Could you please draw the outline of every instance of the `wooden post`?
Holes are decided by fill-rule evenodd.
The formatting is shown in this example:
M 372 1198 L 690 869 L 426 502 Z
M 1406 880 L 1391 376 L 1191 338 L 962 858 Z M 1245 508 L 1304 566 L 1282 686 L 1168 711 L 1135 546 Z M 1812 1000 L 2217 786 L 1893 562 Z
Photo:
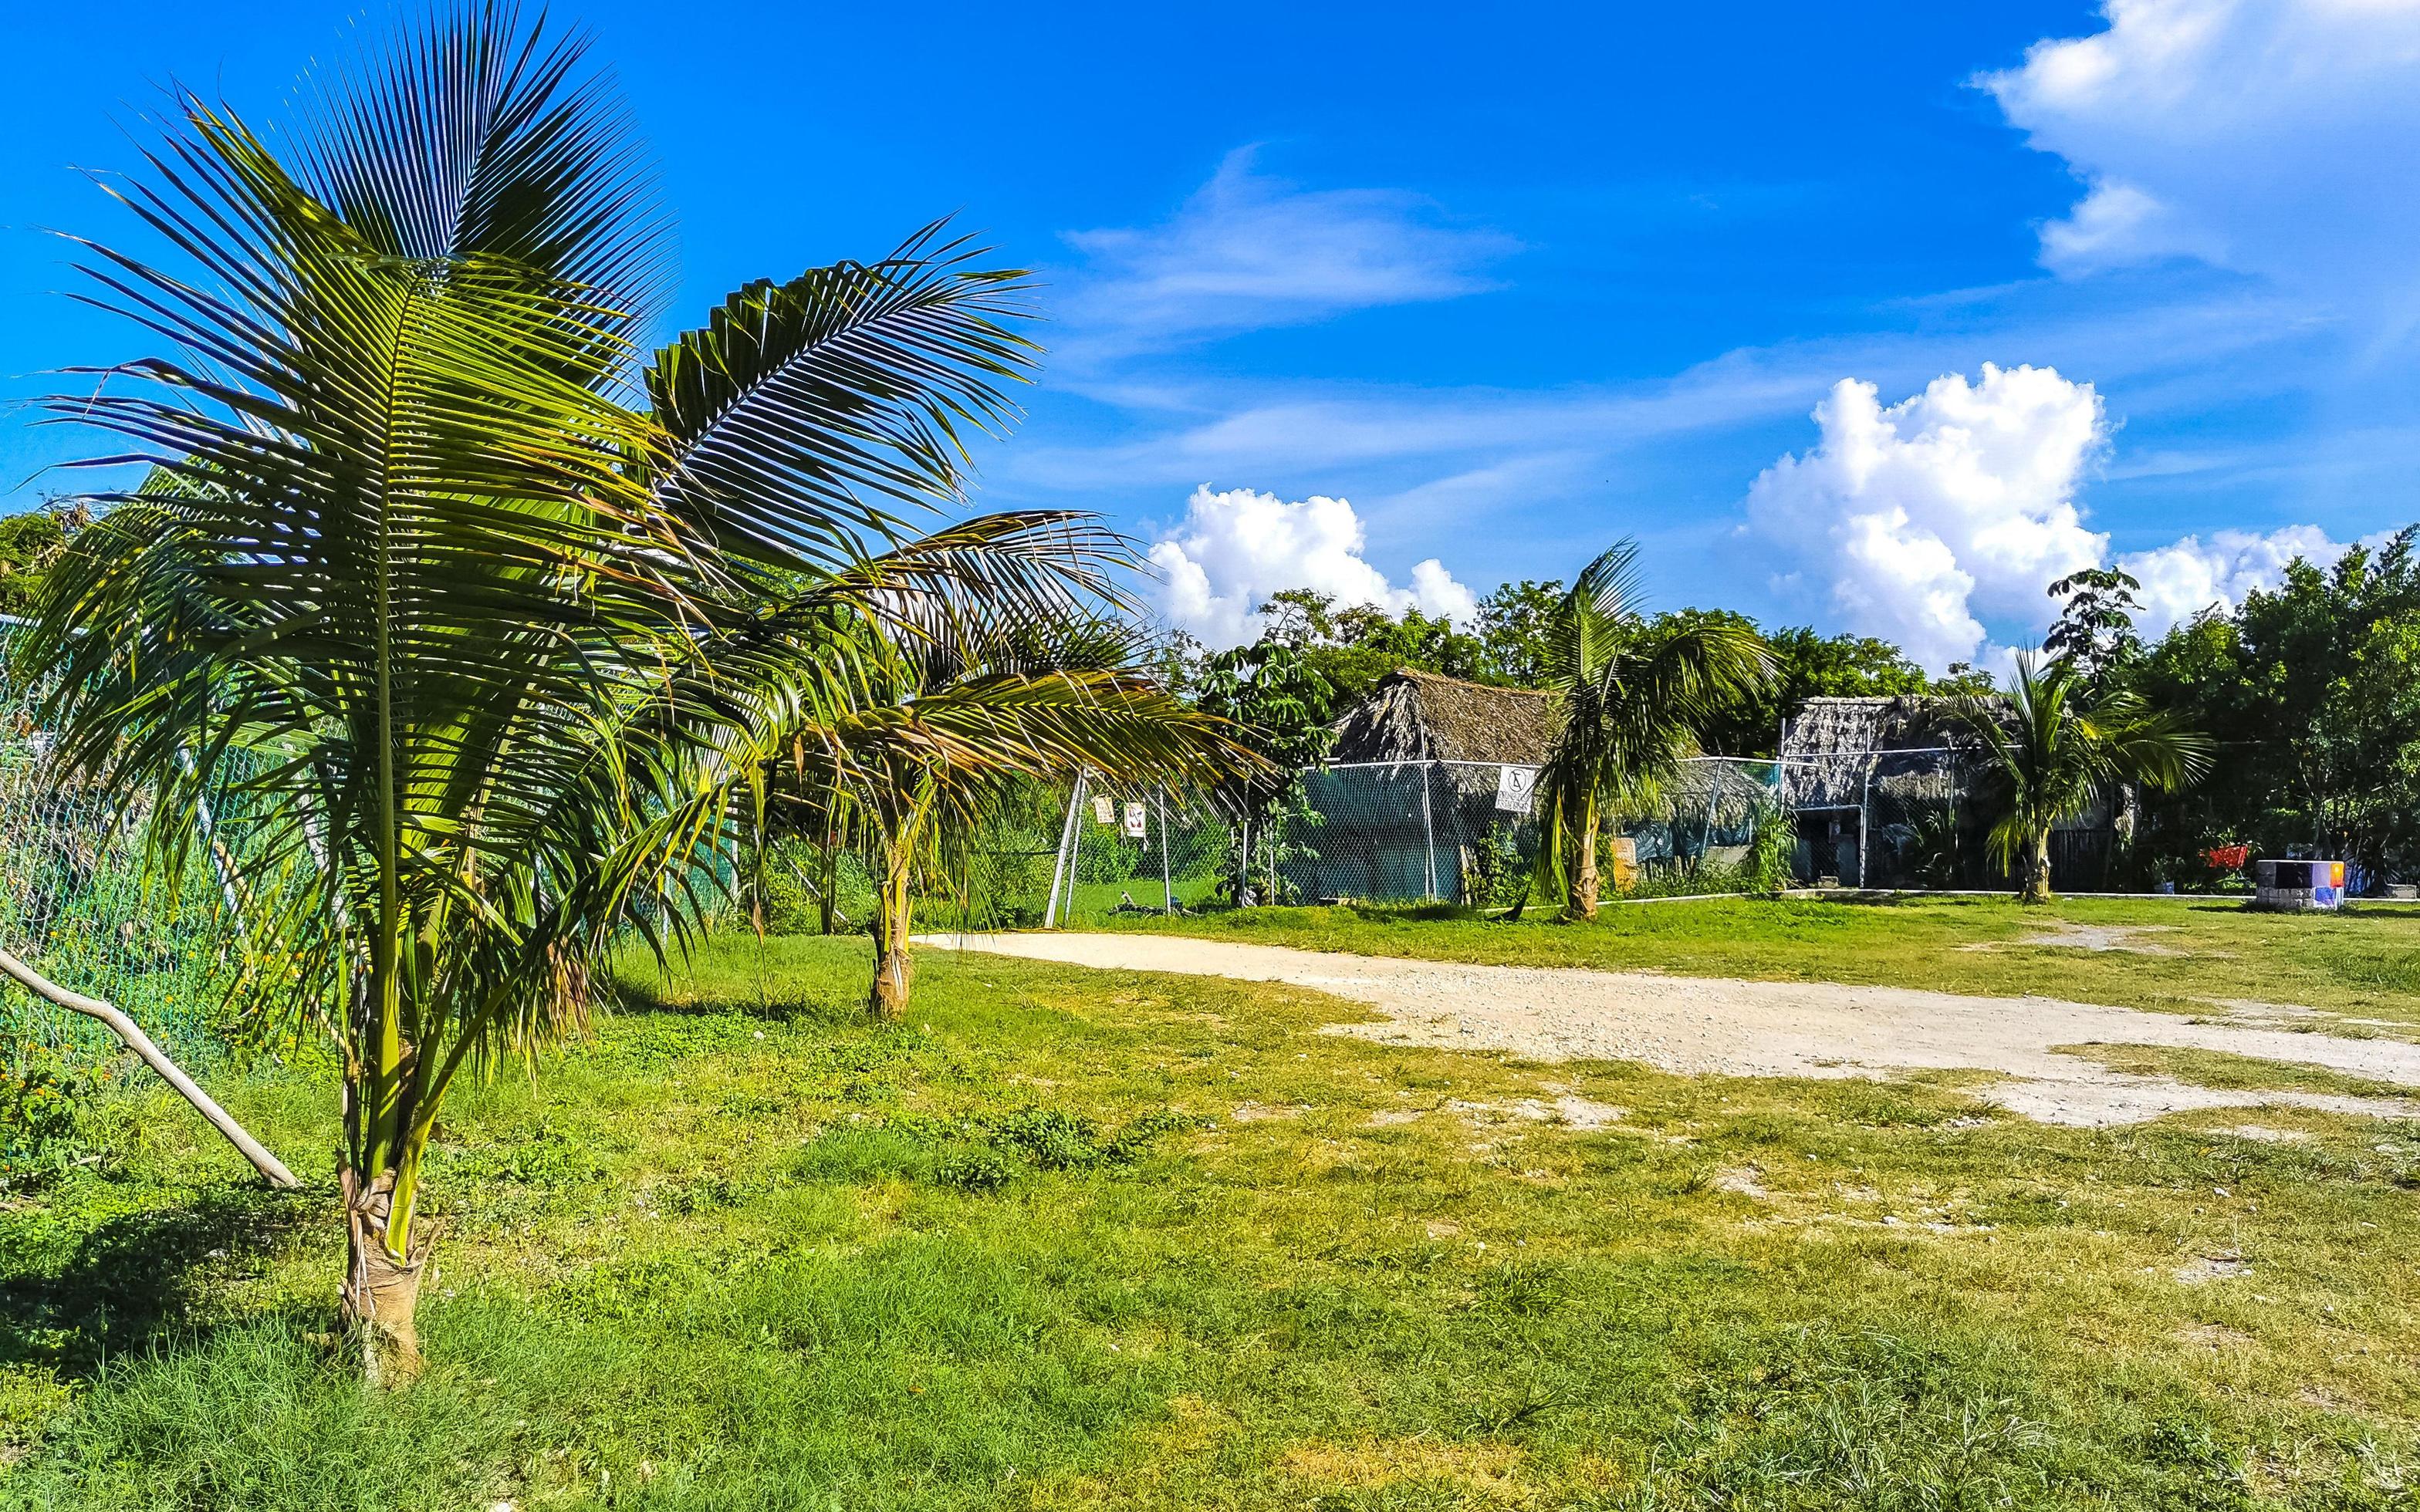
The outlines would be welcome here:
M 283 1189 L 295 1189 L 301 1183 L 280 1161 L 249 1134 L 165 1055 L 138 1025 L 112 1004 L 58 987 L 6 949 L 0 948 L 0 971 L 40 997 L 59 1007 L 101 1021 L 178 1092 L 239 1149 L 271 1185 Z

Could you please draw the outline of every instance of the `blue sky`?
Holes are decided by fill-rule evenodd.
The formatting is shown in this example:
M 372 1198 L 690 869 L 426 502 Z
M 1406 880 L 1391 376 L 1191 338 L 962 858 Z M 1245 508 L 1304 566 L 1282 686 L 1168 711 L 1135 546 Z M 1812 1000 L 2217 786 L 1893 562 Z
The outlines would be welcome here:
M 1504 578 L 1564 576 L 1620 533 L 1644 539 L 1656 596 L 1890 635 L 1931 662 L 1989 657 L 2040 631 L 2048 579 L 2086 561 L 2123 560 L 2147 578 L 2162 618 L 2242 594 L 2298 549 L 2319 554 L 2420 516 L 2410 485 L 2420 277 L 2407 270 L 2420 77 L 2420 8 L 2385 0 L 2134 0 L 2119 6 L 1749 5 L 1724 8 L 1064 7 L 1007 22 L 994 8 L 922 7 L 907 21 L 853 8 L 597 0 L 555 10 L 593 28 L 654 146 L 680 227 L 685 315 L 749 278 L 884 250 L 927 218 L 953 212 L 1041 277 L 1051 356 L 1016 440 L 985 452 L 981 504 L 1095 507 L 1155 547 L 1170 617 L 1214 639 L 1245 633 L 1256 596 L 1292 582 L 1458 612 Z M 393 12 L 254 3 L 240 30 L 212 6 L 43 7 L 19 19 L 2 68 L 16 112 L 0 208 L 0 371 L 14 400 L 54 387 L 43 370 L 136 354 L 134 333 L 64 299 L 66 249 L 41 228 L 119 236 L 125 221 L 73 168 L 130 165 L 129 121 L 171 76 L 273 119 L 300 70 Z M 72 480 L 37 471 L 89 441 L 0 412 L 0 481 L 21 505 Z

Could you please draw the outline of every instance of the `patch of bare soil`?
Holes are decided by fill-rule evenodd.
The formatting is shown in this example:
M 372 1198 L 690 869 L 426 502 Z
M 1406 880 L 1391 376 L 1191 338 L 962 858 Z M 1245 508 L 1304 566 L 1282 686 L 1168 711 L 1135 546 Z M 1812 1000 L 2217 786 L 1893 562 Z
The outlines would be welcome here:
M 2179 1330 L 2177 1336 L 2180 1343 L 2216 1351 L 2249 1347 L 2256 1342 L 2252 1335 L 2221 1324 L 2204 1322 L 2189 1325 Z
M 2211 1282 L 2249 1275 L 2253 1267 L 2237 1252 L 2229 1251 L 2219 1254 L 2195 1257 L 2173 1271 L 2173 1278 L 2181 1285 L 2204 1285 Z
M 1762 1169 L 1754 1165 L 1721 1171 L 1713 1180 L 1712 1184 L 1715 1189 L 1745 1196 L 1757 1200 L 1770 1199 L 1771 1194 L 1761 1182 Z
M 1555 1123 L 1585 1131 L 1605 1129 L 1626 1116 L 1626 1109 L 1566 1094 L 1548 1101 L 1528 1097 L 1500 1103 L 1452 1101 L 1445 1104 L 1446 1110 L 1479 1122 L 1495 1123 L 1516 1121 Z
M 2188 953 L 2141 937 L 2149 934 L 2173 932 L 2174 925 L 2096 925 L 2053 920 L 2036 933 L 2009 942 L 1980 942 L 1959 947 L 1964 950 L 1996 950 L 2007 945 L 2074 949 L 2094 951 L 2117 951 L 2159 956 L 2179 956 Z
M 1229 1116 L 1236 1123 L 1249 1123 L 1297 1118 L 1301 1110 L 1296 1108 L 1273 1106 L 1246 1101 L 1235 1105 Z
M 2363 1039 L 2037 997 L 1984 997 L 1904 988 L 1748 980 L 1378 958 L 1163 935 L 1057 933 L 964 936 L 965 949 L 1110 969 L 1168 972 L 1290 983 L 1366 1004 L 1386 1016 L 1381 1022 L 1330 1026 L 1328 1031 L 1386 1043 L 1499 1052 L 1531 1060 L 1630 1059 L 1679 1073 L 1824 1078 L 1885 1076 L 1916 1070 L 1980 1069 L 2002 1078 L 1974 1088 L 1975 1096 L 2040 1121 L 2086 1126 L 2112 1126 L 2198 1108 L 2287 1106 L 2381 1117 L 2413 1117 L 2420 1102 L 2266 1089 L 2221 1089 L 2118 1072 L 2052 1049 L 2093 1041 L 2207 1049 L 2272 1061 L 2320 1066 L 2420 1090 L 2420 1043 L 2384 1037 Z M 924 943 L 955 947 L 961 937 L 948 934 Z

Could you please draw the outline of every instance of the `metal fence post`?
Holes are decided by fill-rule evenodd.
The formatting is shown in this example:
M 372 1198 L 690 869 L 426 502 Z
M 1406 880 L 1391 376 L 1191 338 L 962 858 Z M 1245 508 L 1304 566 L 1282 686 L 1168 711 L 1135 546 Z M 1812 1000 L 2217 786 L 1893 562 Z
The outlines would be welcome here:
M 1163 868 L 1163 914 L 1171 917 L 1174 913 L 1172 887 L 1172 869 L 1170 853 L 1165 784 L 1157 793 L 1158 811 Z
M 1858 864 L 1857 887 L 1863 890 L 1868 885 L 1868 841 L 1871 819 L 1870 799 L 1872 767 L 1870 758 L 1862 779 L 1857 856 Z
M 1249 810 L 1240 820 L 1240 859 L 1237 895 L 1234 901 L 1237 906 L 1246 906 L 1255 901 L 1250 856 L 1251 839 L 1251 825 Z
M 1431 790 L 1435 773 L 1435 764 L 1423 764 L 1422 789 L 1422 811 L 1424 841 L 1424 860 L 1426 897 L 1428 901 L 1435 901 L 1437 896 L 1434 829 L 1431 798 Z
M 1077 832 L 1078 811 L 1083 797 L 1086 781 L 1086 773 L 1080 769 L 1074 783 L 1058 850 L 1055 856 L 1052 880 L 1044 923 L 1046 929 L 1056 927 L 1062 895 L 1062 872 L 1072 871 L 1068 857 L 1072 839 Z M 1067 877 L 1066 894 L 1071 909 L 1074 880 L 1072 874 Z

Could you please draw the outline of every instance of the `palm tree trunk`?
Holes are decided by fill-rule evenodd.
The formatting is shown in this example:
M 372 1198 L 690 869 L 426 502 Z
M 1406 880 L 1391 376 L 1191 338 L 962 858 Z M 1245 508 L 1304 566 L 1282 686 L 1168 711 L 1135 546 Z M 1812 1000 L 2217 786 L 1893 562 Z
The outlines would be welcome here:
M 1576 841 L 1576 858 L 1570 876 L 1566 912 L 1568 917 L 1579 919 L 1594 919 L 1598 910 L 1600 888 L 1596 816 L 1593 804 L 1584 807 Z
M 911 909 L 909 887 L 915 846 L 915 829 L 906 825 L 883 837 L 885 873 L 879 887 L 875 919 L 876 970 L 869 999 L 869 1011 L 876 1020 L 892 1021 L 902 1017 L 909 999 L 914 968 L 909 946 Z
M 349 1166 L 339 1173 L 349 1235 L 347 1270 L 339 1299 L 342 1328 L 361 1347 L 365 1384 L 375 1387 L 400 1387 L 419 1377 L 425 1365 L 416 1333 L 416 1310 L 422 1275 L 435 1237 L 434 1226 L 427 1220 L 411 1225 L 406 1258 L 399 1261 L 388 1248 L 397 1172 L 384 1170 L 365 1185 Z
M 837 932 L 836 886 L 840 839 L 838 825 L 829 825 L 823 850 L 823 873 L 819 903 L 820 933 L 829 936 Z
M 2023 904 L 2047 904 L 2055 899 L 2051 884 L 2051 865 L 2049 854 L 2049 828 L 2036 829 L 2028 845 L 2019 900 Z

